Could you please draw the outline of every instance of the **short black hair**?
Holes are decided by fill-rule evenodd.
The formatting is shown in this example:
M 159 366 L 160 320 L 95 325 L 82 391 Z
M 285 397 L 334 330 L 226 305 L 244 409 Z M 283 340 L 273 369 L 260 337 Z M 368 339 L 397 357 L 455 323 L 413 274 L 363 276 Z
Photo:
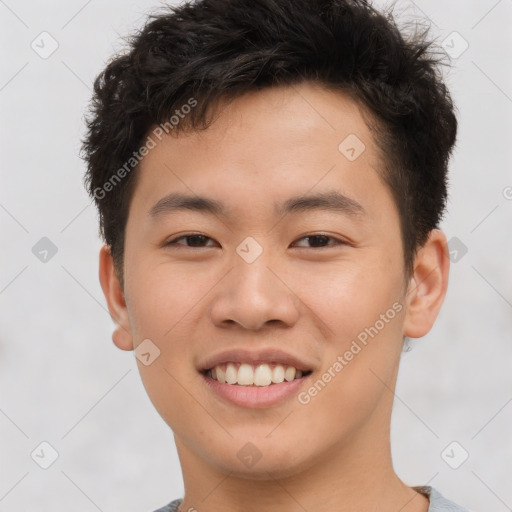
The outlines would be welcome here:
M 440 71 L 446 54 L 426 39 L 430 26 L 405 36 L 399 29 L 390 10 L 379 12 L 367 0 L 198 0 L 165 7 L 163 11 L 149 16 L 143 28 L 129 37 L 127 51 L 114 57 L 96 79 L 89 113 L 86 119 L 87 131 L 81 151 L 87 164 L 85 184 L 99 211 L 100 233 L 112 253 L 117 274 L 123 283 L 123 263 L 125 228 L 142 150 L 151 129 L 159 125 L 170 133 L 206 129 L 220 100 L 232 100 L 247 92 L 308 81 L 349 94 L 368 114 L 367 122 L 382 153 L 380 175 L 392 192 L 400 217 L 406 275 L 412 274 L 415 252 L 425 243 L 431 230 L 438 227 L 446 206 L 448 161 L 456 139 L 457 123 L 453 103 Z

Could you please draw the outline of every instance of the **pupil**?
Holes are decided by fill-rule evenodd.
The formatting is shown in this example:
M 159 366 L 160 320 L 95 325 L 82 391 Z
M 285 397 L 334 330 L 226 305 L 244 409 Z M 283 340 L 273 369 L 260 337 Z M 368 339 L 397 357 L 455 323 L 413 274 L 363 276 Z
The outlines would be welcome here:
M 316 243 L 318 244 L 312 243 L 313 246 L 325 245 L 321 242 L 325 242 L 327 241 L 327 237 L 323 235 L 318 235 L 309 237 L 308 238 L 310 242 L 310 244 L 312 240 L 316 240 L 318 243 L 318 239 L 320 239 L 320 244 Z
M 199 244 L 204 241 L 204 236 L 202 235 L 192 235 L 188 237 L 189 239 L 189 243 L 192 239 L 192 244 L 190 245 L 196 245 L 194 242 L 194 240 Z

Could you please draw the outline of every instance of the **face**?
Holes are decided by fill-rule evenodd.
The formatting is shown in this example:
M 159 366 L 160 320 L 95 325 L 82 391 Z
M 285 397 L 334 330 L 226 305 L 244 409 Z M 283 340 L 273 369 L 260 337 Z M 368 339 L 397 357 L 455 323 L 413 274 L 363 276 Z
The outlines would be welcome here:
M 121 349 L 135 349 L 142 380 L 155 407 L 174 432 L 180 458 L 201 460 L 212 468 L 257 478 L 267 475 L 291 475 L 342 453 L 370 451 L 370 444 L 390 436 L 385 426 L 391 413 L 392 396 L 404 335 L 413 335 L 429 328 L 436 312 L 425 313 L 415 324 L 406 311 L 411 307 L 407 284 L 420 284 L 405 278 L 398 212 L 388 188 L 379 176 L 379 153 L 357 105 L 346 96 L 306 83 L 299 86 L 268 89 L 246 95 L 227 105 L 207 131 L 164 136 L 142 161 L 126 227 L 124 290 L 113 293 L 117 283 L 106 251 L 102 258 L 101 280 L 112 314 L 120 324 L 113 339 Z M 221 383 L 205 371 L 228 361 L 235 365 L 214 370 L 218 379 L 257 375 L 257 386 Z M 281 366 L 302 369 L 302 377 L 289 368 L 285 382 L 259 385 L 271 379 L 282 380 Z M 418 300 L 430 293 L 431 276 Z

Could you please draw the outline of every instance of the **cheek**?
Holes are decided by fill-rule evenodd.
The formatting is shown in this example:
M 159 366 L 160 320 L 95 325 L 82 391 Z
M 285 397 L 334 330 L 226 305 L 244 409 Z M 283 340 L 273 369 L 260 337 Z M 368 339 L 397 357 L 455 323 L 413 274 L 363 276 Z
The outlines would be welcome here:
M 130 294 L 130 322 L 136 345 L 143 340 L 149 339 L 157 346 L 158 356 L 148 367 L 137 359 L 140 374 L 148 395 L 156 409 L 168 424 L 179 425 L 182 420 L 178 411 L 188 410 L 189 421 L 201 413 L 199 408 L 190 407 L 191 398 L 190 393 L 197 385 L 198 375 L 194 366 L 194 345 L 190 342 L 198 322 L 197 317 L 203 295 L 201 282 L 191 277 L 188 273 L 160 265 L 150 266 L 142 262 L 131 269 L 131 282 L 128 290 Z M 201 424 L 198 418 L 197 424 Z
M 201 297 L 205 296 L 200 279 L 194 278 L 185 272 L 161 265 L 150 265 L 133 261 L 130 271 L 131 280 L 127 285 L 127 293 L 131 299 L 129 307 L 130 323 L 135 346 L 148 338 L 156 347 L 157 358 L 148 366 L 137 360 L 139 371 L 147 393 L 155 407 L 166 421 L 176 422 L 176 411 L 185 409 L 191 396 L 184 391 L 196 388 L 198 375 L 194 366 L 194 347 L 190 340 L 197 328 Z
M 303 428 L 316 430 L 319 444 L 332 442 L 337 439 L 346 439 L 362 429 L 377 408 L 381 411 L 385 409 L 384 404 L 388 404 L 390 411 L 393 394 L 388 391 L 392 389 L 401 352 L 401 328 L 403 321 L 401 306 L 390 293 L 371 287 L 361 287 L 353 293 L 343 293 L 333 285 L 322 297 L 323 305 L 319 310 L 322 315 L 322 320 L 329 324 L 331 338 L 325 340 L 324 362 L 317 378 L 301 397 L 301 421 Z
M 130 277 L 130 281 L 126 283 L 127 294 L 130 299 L 130 322 L 135 335 L 139 337 L 162 339 L 173 338 L 183 325 L 187 323 L 188 316 L 194 314 L 194 307 L 198 306 L 204 293 L 204 288 L 208 286 L 208 282 L 199 277 L 199 273 L 192 273 L 178 266 L 155 264 L 150 261 L 146 261 L 142 259 L 127 261 L 126 265 L 127 273 Z
M 401 266 L 397 264 L 385 267 L 376 260 L 362 259 L 348 269 L 340 269 L 336 272 L 315 274 L 313 281 L 303 285 L 303 295 L 311 298 L 311 308 L 326 327 L 324 372 L 331 371 L 336 377 L 326 376 L 329 382 L 322 391 L 319 402 L 324 401 L 334 407 L 343 404 L 343 415 L 348 410 L 357 417 L 374 406 L 385 388 L 383 381 L 390 386 L 401 352 L 403 318 L 405 309 L 403 304 Z M 319 405 L 319 415 L 323 405 Z
M 389 265 L 385 270 L 378 263 L 367 258 L 357 261 L 343 262 L 339 264 L 327 266 L 318 266 L 315 271 L 301 274 L 312 276 L 305 280 L 297 281 L 297 293 L 305 303 L 310 308 L 326 327 L 326 338 L 335 344 L 357 338 L 358 334 L 374 324 L 380 319 L 380 315 L 393 308 L 393 304 L 401 299 L 401 293 L 399 268 L 394 269 Z M 395 317 L 396 310 L 392 310 L 389 315 Z

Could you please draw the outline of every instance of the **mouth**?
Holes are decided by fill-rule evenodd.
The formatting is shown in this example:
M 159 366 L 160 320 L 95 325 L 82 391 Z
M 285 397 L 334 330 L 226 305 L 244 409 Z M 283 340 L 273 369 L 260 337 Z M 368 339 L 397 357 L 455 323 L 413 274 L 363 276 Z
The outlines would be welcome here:
M 211 368 L 205 369 L 200 373 L 207 390 L 212 393 L 212 397 L 219 399 L 224 403 L 241 408 L 259 409 L 282 406 L 285 400 L 290 400 L 299 393 L 302 388 L 311 380 L 312 370 L 302 370 L 288 365 L 268 363 L 253 364 L 245 363 L 229 362 L 216 365 Z
M 202 374 L 208 378 L 223 384 L 228 384 L 233 386 L 256 387 L 268 387 L 305 378 L 311 374 L 313 370 L 303 370 L 291 365 L 276 363 L 262 363 L 256 364 L 244 362 L 234 362 L 234 361 L 215 365 L 214 367 L 202 370 Z
M 219 399 L 222 403 L 244 408 L 264 408 L 281 406 L 287 400 L 291 400 L 302 388 L 308 385 L 315 374 L 318 363 L 274 347 L 263 347 L 258 350 L 234 347 L 229 350 L 209 356 L 199 363 L 197 367 L 209 396 L 214 400 Z

